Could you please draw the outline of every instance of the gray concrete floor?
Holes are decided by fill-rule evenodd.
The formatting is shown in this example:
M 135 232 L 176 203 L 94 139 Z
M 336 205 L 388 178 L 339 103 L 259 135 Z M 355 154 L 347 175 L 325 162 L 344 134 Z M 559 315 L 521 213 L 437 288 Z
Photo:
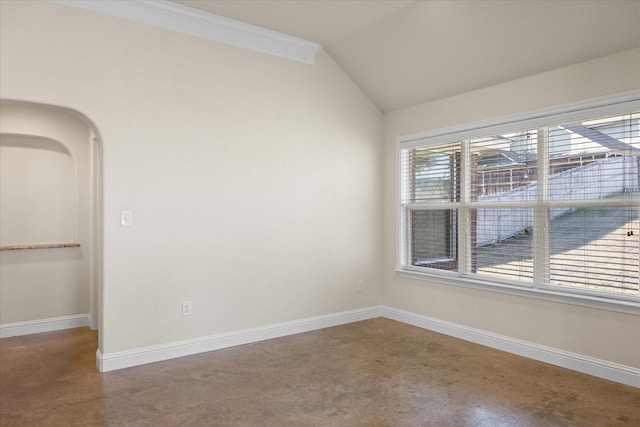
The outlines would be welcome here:
M 84 328 L 0 340 L 0 426 L 11 426 L 438 426 L 640 426 L 640 390 L 481 346 L 379 317 L 372 320 L 101 374 L 95 368 L 96 333 Z

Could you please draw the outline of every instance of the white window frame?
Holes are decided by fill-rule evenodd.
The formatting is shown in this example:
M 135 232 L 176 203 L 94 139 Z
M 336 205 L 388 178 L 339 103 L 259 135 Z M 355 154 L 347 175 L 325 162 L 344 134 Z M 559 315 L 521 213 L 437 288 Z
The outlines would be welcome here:
M 396 141 L 396 195 L 397 218 L 396 225 L 397 248 L 396 270 L 401 277 L 448 285 L 460 286 L 602 309 L 640 315 L 640 296 L 587 292 L 581 289 L 562 288 L 552 285 L 546 285 L 538 280 L 546 271 L 548 255 L 547 233 L 534 233 L 534 257 L 544 262 L 534 262 L 534 281 L 530 284 L 492 278 L 486 278 L 464 273 L 470 271 L 467 266 L 470 262 L 468 238 L 470 226 L 466 209 L 459 209 L 463 204 L 472 208 L 509 207 L 503 202 L 496 204 L 484 202 L 469 202 L 467 190 L 462 192 L 460 202 L 446 203 L 446 209 L 458 209 L 458 228 L 457 233 L 459 241 L 458 258 L 461 272 L 421 268 L 405 264 L 407 245 L 405 240 L 406 228 L 404 209 L 402 205 L 403 180 L 402 173 L 402 150 L 459 141 L 463 141 L 461 186 L 465 187 L 469 181 L 469 169 L 465 163 L 469 157 L 469 145 L 466 140 L 488 134 L 504 134 L 525 129 L 538 129 L 555 123 L 583 121 L 601 116 L 621 114 L 640 110 L 640 90 L 608 97 L 479 122 L 470 123 L 398 137 Z M 603 206 L 602 201 L 576 200 L 570 201 L 549 201 L 547 175 L 549 171 L 547 145 L 541 142 L 539 146 L 539 158 L 543 163 L 539 169 L 539 198 L 544 199 L 544 204 L 538 201 L 516 203 L 517 207 L 533 207 L 537 227 L 548 227 L 548 217 L 545 212 L 549 207 L 576 206 L 580 207 Z M 640 206 L 640 200 L 616 200 L 616 205 Z

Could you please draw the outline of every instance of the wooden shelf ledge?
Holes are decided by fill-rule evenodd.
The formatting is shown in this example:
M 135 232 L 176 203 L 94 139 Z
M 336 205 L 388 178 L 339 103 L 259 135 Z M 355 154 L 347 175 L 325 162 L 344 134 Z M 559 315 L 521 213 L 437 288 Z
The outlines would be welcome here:
M 66 248 L 73 248 L 82 246 L 78 243 L 40 243 L 38 244 L 24 244 L 8 245 L 4 245 L 0 246 L 0 250 L 13 250 L 36 249 L 43 249 Z

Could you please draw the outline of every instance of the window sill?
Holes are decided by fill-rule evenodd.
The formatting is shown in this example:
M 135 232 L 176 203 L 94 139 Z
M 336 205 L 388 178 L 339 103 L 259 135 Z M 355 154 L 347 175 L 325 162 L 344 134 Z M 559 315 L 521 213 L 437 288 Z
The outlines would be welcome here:
M 78 243 L 45 243 L 41 244 L 26 244 L 6 245 L 0 246 L 0 250 L 4 251 L 5 250 L 14 250 L 37 249 L 44 249 L 67 248 L 73 248 L 82 246 Z
M 395 269 L 401 277 L 416 280 L 434 282 L 440 284 L 449 285 L 505 294 L 554 302 L 617 312 L 635 315 L 640 315 L 640 301 L 633 301 L 578 294 L 559 292 L 553 290 L 511 285 L 489 282 L 447 274 L 440 275 L 401 269 Z

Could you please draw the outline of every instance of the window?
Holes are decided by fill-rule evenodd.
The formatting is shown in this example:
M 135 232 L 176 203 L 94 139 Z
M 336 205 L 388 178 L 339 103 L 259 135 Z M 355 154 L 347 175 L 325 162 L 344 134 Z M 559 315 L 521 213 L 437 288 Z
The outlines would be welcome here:
M 402 138 L 399 145 L 400 177 L 400 233 L 399 270 L 413 276 L 430 275 L 477 284 L 618 301 L 640 302 L 640 236 L 639 223 L 640 187 L 640 99 L 624 99 L 602 105 L 585 106 L 507 121 L 470 126 Z

